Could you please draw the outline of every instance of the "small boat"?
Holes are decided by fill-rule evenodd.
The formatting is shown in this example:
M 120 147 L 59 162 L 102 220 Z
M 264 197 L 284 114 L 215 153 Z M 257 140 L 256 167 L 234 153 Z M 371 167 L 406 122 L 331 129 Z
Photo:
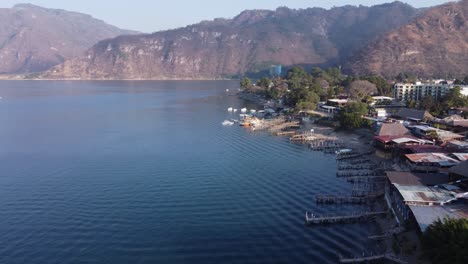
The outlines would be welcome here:
M 243 113 L 247 112 L 247 108 L 242 108 L 241 111 Z
M 226 89 L 226 92 L 229 92 L 229 89 Z
M 223 126 L 230 126 L 234 124 L 234 122 L 228 120 L 224 120 L 222 123 Z
M 335 154 L 338 155 L 343 155 L 350 154 L 352 153 L 352 149 L 342 149 L 335 151 Z
M 230 119 L 230 121 L 235 123 L 239 123 L 239 120 L 235 119 Z
M 252 113 L 256 113 L 256 110 L 252 109 L 249 111 Z
M 227 110 L 230 112 L 234 111 L 233 110 L 232 106 L 231 108 L 230 106 Z
M 237 112 L 238 110 L 239 109 L 234 109 L 233 112 Z

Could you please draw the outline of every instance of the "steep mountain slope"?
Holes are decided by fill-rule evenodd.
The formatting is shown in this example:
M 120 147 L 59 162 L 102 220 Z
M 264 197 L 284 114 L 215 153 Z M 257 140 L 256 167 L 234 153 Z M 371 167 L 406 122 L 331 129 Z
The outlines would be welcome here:
M 11 73 L 18 73 L 42 71 L 63 62 L 65 59 L 82 56 L 84 52 L 98 42 L 104 39 L 114 37 L 123 34 L 130 34 L 134 32 L 118 29 L 88 15 L 60 10 L 43 8 L 28 4 L 21 4 L 7 9 L 0 9 L 0 74 Z
M 78 78 L 101 79 L 111 78 L 132 79 L 202 78 L 217 78 L 231 76 L 261 69 L 275 63 L 286 65 L 313 65 L 338 63 L 378 35 L 394 29 L 408 22 L 419 11 L 398 1 L 393 3 L 370 7 L 345 6 L 328 10 L 317 8 L 294 10 L 283 7 L 273 11 L 260 10 L 246 11 L 232 19 L 217 19 L 174 30 L 159 32 L 149 35 L 123 36 L 100 42 L 87 52 L 86 56 L 70 60 L 54 68 L 42 77 L 47 78 Z
M 410 73 L 423 77 L 435 77 L 464 76 L 468 71 L 468 0 L 450 3 L 429 9 L 408 24 L 376 40 L 352 58 L 346 68 L 350 69 L 354 74 L 367 74 L 374 73 L 389 76 L 395 76 L 402 72 Z

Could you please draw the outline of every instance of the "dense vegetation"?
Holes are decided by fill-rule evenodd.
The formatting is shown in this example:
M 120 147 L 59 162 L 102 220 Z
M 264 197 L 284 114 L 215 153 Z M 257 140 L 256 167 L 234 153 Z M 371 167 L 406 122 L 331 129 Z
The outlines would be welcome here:
M 425 255 L 434 263 L 445 264 L 457 264 L 468 263 L 468 219 L 447 219 L 437 221 L 430 225 L 423 234 L 422 241 Z
M 391 93 L 391 85 L 384 79 L 376 76 L 362 77 L 363 78 L 344 76 L 339 68 L 329 68 L 325 70 L 317 67 L 313 69 L 310 73 L 299 67 L 292 67 L 284 77 L 272 78 L 263 78 L 257 81 L 255 86 L 249 78 L 241 79 L 241 86 L 247 92 L 255 93 L 264 95 L 268 99 L 282 99 L 286 105 L 293 107 L 297 110 L 312 110 L 316 108 L 318 102 L 341 96 L 349 96 L 357 101 L 365 101 L 372 94 L 387 95 Z
M 447 113 L 449 109 L 456 108 L 468 107 L 468 96 L 464 96 L 461 92 L 461 87 L 455 87 L 447 94 L 440 100 L 436 100 L 430 95 L 424 97 L 418 105 L 415 101 L 409 101 L 407 104 L 408 107 L 413 108 L 417 108 L 428 111 L 435 116 L 439 116 Z
M 386 80 L 381 77 L 375 76 L 356 77 L 343 75 L 339 68 L 329 68 L 325 70 L 317 67 L 308 72 L 300 67 L 292 67 L 284 77 L 267 78 L 265 77 L 259 80 L 254 84 L 250 79 L 246 78 L 241 80 L 241 87 L 247 92 L 259 94 L 268 99 L 278 100 L 281 99 L 284 104 L 293 108 L 297 111 L 302 111 L 315 110 L 317 106 L 318 102 L 334 98 L 345 97 L 351 99 L 352 103 L 342 109 L 336 118 L 342 128 L 349 129 L 357 128 L 367 124 L 361 117 L 369 112 L 367 105 L 372 102 L 372 95 L 377 95 L 392 96 L 393 86 Z M 430 96 L 426 96 L 421 102 L 417 103 L 414 101 L 407 102 L 407 106 L 411 108 L 417 108 L 430 111 L 435 116 L 439 116 L 448 112 L 450 108 L 468 107 L 468 97 L 463 95 L 459 87 L 455 87 L 445 97 L 440 100 L 436 100 Z M 403 82 L 412 82 L 417 81 L 417 77 L 402 73 L 395 77 L 395 80 Z M 468 76 L 461 80 L 456 80 L 455 84 L 464 85 L 468 83 Z

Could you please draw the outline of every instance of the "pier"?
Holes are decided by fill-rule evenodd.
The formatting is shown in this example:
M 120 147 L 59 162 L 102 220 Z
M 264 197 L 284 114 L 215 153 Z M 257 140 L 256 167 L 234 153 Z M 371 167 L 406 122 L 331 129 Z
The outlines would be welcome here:
M 319 224 L 342 223 L 346 223 L 353 222 L 366 221 L 371 218 L 381 215 L 383 215 L 387 213 L 387 211 L 381 211 L 379 212 L 373 212 L 355 213 L 350 215 L 334 216 L 327 216 L 323 217 L 315 216 L 314 214 L 310 214 L 306 211 L 305 219 L 307 224 L 311 225 L 315 224 Z
M 368 151 L 368 152 L 361 153 L 349 154 L 345 154 L 339 155 L 335 158 L 338 160 L 344 160 L 360 158 L 371 154 L 374 152 L 372 151 Z
M 340 196 L 326 195 L 316 196 L 316 203 L 329 204 L 336 204 L 340 203 L 345 204 L 343 203 L 354 204 L 362 204 L 370 202 L 375 199 L 383 195 L 374 195 L 370 194 L 372 195 L 360 196 Z
M 274 135 L 279 136 L 287 136 L 296 135 L 297 132 L 295 131 L 281 131 L 283 132 L 278 132 Z
M 371 170 L 356 170 L 352 171 L 337 171 L 336 176 L 339 177 L 346 177 L 363 176 L 373 176 L 376 174 L 375 171 Z
M 290 141 L 295 142 L 301 143 L 309 141 L 316 139 L 316 136 L 311 132 L 306 132 L 306 133 L 295 135 L 294 134 L 291 138 L 290 136 Z
M 340 165 L 338 166 L 338 170 L 357 170 L 370 169 L 374 169 L 376 166 L 372 164 L 366 164 L 361 163 L 359 164 L 346 164 Z
M 359 263 L 375 261 L 380 260 L 387 260 L 391 261 L 395 263 L 405 264 L 408 263 L 404 261 L 399 258 L 393 254 L 382 254 L 378 255 L 375 255 L 358 257 L 348 258 L 344 258 L 343 256 L 339 255 L 339 262 L 342 263 Z

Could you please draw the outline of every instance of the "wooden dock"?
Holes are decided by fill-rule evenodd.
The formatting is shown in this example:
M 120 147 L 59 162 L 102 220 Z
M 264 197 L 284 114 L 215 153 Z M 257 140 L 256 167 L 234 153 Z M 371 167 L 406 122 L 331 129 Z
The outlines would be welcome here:
M 291 138 L 290 136 L 290 141 L 300 143 L 302 143 L 314 140 L 317 137 L 311 132 L 307 132 L 305 133 L 299 134 L 297 135 L 293 135 Z
M 377 167 L 373 164 L 370 164 L 362 163 L 360 164 L 343 164 L 338 166 L 338 170 L 358 170 L 369 169 L 373 169 Z
M 379 197 L 380 195 L 355 196 L 343 196 L 323 195 L 321 196 L 316 196 L 316 203 L 329 204 L 336 204 L 340 203 L 342 204 L 346 203 L 351 204 L 364 204 L 372 201 Z
M 373 151 L 367 151 L 369 152 L 359 153 L 347 154 L 337 155 L 336 159 L 339 160 L 346 160 L 359 158 L 364 157 L 373 153 Z
M 277 131 L 276 136 L 287 136 L 296 135 L 297 132 L 295 131 L 280 131 L 282 132 L 278 132 Z
M 305 217 L 306 224 L 312 225 L 319 224 L 342 223 L 357 222 L 362 221 L 366 221 L 371 218 L 381 215 L 387 214 L 387 211 L 381 211 L 377 212 L 372 212 L 356 213 L 348 215 L 336 216 L 327 216 L 323 217 L 317 216 L 313 214 L 309 214 L 307 211 Z
M 375 171 L 371 170 L 354 170 L 349 171 L 337 171 L 336 176 L 339 177 L 349 177 L 366 176 L 373 176 L 376 174 Z
M 358 257 L 348 258 L 344 258 L 343 256 L 339 255 L 339 262 L 342 263 L 359 263 L 375 261 L 382 260 L 387 260 L 391 261 L 395 263 L 406 264 L 407 262 L 399 258 L 393 254 L 381 254 L 379 255 L 375 255 Z
M 385 176 L 353 176 L 349 177 L 346 177 L 346 181 L 353 183 L 385 183 L 385 180 L 388 178 Z

